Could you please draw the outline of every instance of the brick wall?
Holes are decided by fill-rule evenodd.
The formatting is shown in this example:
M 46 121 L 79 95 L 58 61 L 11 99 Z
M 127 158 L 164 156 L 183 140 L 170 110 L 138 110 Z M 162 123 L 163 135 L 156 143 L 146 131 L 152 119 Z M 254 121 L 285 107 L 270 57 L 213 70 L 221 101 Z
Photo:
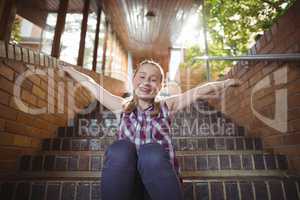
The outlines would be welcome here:
M 95 99 L 83 86 L 79 88 L 73 93 L 69 90 L 67 85 L 75 82 L 68 76 L 58 73 L 57 68 L 58 60 L 28 49 L 6 44 L 0 41 L 0 171 L 14 170 L 16 166 L 16 159 L 18 155 L 25 153 L 39 151 L 41 139 L 55 137 L 57 127 L 66 125 L 68 120 L 74 116 L 71 113 L 76 111 L 68 105 L 69 99 L 74 97 L 77 108 L 83 108 Z M 78 68 L 77 69 L 90 75 L 98 82 L 114 94 L 118 95 L 122 95 L 125 90 L 123 82 L 108 77 L 104 77 L 91 71 Z M 34 74 L 27 77 L 21 85 L 20 90 L 20 96 L 23 103 L 28 106 L 21 110 L 13 98 L 17 95 L 14 91 L 18 78 L 25 73 L 31 72 Z M 29 108 L 43 108 L 47 108 L 48 113 L 40 114 L 28 114 Z M 36 75 L 37 69 L 46 74 Z M 53 79 L 53 84 L 49 81 Z
M 238 89 L 230 88 L 225 92 L 225 107 L 223 107 L 225 113 L 239 124 L 246 127 L 251 136 L 260 136 L 263 140 L 265 146 L 271 151 L 278 153 L 287 154 L 289 159 L 290 169 L 297 172 L 300 170 L 300 62 L 240 62 L 229 71 L 224 78 L 237 78 L 242 81 L 242 85 Z M 274 24 L 270 30 L 266 30 L 264 34 L 250 50 L 248 54 L 275 53 L 300 53 L 300 1 L 297 1 L 294 6 L 290 8 L 286 14 L 280 18 L 278 22 Z M 276 111 L 281 117 L 285 115 L 284 102 L 278 101 L 285 99 L 284 91 L 287 91 L 286 101 L 287 99 L 287 131 L 281 131 L 270 127 L 260 120 L 259 115 L 274 119 Z M 256 85 L 269 78 L 271 81 L 271 87 L 259 90 L 252 94 Z M 221 109 L 220 101 L 210 99 L 210 103 L 219 109 Z M 277 98 L 279 107 L 275 109 L 276 102 L 275 97 L 275 92 L 281 97 Z M 251 109 L 251 94 L 253 98 L 253 109 Z M 284 120 L 282 119 L 274 124 L 281 124 Z M 255 109 L 259 114 L 253 112 Z M 286 81 L 284 78 L 286 73 Z

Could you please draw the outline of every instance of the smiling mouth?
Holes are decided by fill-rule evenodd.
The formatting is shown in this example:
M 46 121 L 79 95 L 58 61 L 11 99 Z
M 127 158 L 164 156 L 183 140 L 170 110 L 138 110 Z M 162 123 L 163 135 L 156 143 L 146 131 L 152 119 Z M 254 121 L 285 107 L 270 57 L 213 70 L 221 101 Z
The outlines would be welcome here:
M 145 93 L 150 93 L 151 91 L 151 89 L 147 88 L 140 87 L 139 89 L 141 89 L 139 90 Z

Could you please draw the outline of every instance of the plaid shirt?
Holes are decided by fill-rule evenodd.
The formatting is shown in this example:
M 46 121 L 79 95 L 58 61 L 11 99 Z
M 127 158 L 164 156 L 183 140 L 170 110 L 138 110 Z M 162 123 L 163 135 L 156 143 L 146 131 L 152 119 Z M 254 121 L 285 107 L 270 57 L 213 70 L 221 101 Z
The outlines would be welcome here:
M 170 135 L 171 131 L 171 119 L 169 115 L 169 111 L 166 103 L 161 101 L 160 112 L 156 117 L 151 117 L 150 114 L 154 107 L 153 105 L 142 111 L 140 108 L 135 109 L 132 113 L 121 113 L 120 127 L 117 134 L 117 139 L 128 139 L 135 144 L 137 149 L 143 144 L 155 142 L 161 144 L 168 153 L 170 158 L 170 161 L 179 176 L 179 167 L 178 162 L 175 156 L 175 151 L 174 151 Z

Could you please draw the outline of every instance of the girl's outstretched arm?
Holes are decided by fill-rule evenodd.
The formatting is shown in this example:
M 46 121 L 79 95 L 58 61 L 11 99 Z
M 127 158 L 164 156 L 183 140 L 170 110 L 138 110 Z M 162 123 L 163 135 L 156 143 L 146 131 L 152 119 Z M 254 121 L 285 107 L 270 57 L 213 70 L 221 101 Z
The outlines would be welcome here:
M 78 71 L 72 67 L 61 66 L 58 68 L 66 72 L 74 79 L 91 92 L 100 103 L 110 110 L 115 113 L 119 113 L 122 109 L 122 105 L 123 105 L 125 99 L 121 97 L 114 95 L 100 85 L 89 76 L 85 74 Z
M 209 82 L 202 85 L 197 86 L 181 94 L 175 95 L 173 95 L 164 99 L 169 107 L 170 111 L 175 112 L 184 108 L 188 106 L 192 103 L 198 99 L 203 98 L 209 98 L 214 96 L 216 95 L 207 95 L 210 93 L 215 92 L 219 92 L 219 90 L 232 86 L 238 86 L 240 85 L 240 81 L 236 79 L 228 79 L 223 81 L 219 81 Z

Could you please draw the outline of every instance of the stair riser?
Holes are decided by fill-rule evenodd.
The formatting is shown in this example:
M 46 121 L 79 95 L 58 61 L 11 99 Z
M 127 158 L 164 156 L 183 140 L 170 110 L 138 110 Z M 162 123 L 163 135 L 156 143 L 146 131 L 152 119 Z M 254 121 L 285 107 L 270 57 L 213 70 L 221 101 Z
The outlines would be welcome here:
M 172 140 L 174 148 L 179 151 L 190 150 L 262 150 L 262 143 L 260 139 L 242 138 L 179 138 L 173 138 Z M 71 151 L 69 150 L 76 151 L 103 151 L 111 144 L 115 141 L 115 138 L 110 137 L 110 138 L 107 137 L 102 139 L 73 139 L 63 138 L 51 139 L 47 139 L 43 141 L 43 150 L 49 150 L 60 151 L 58 150 L 67 151 Z
M 266 170 L 268 169 L 273 170 L 277 169 L 286 170 L 288 166 L 287 165 L 287 161 L 285 156 L 278 155 L 276 156 L 271 155 L 249 154 L 237 155 L 179 155 L 177 156 L 180 166 L 183 171 L 191 171 L 214 170 Z M 103 155 L 42 155 L 38 156 L 23 156 L 20 160 L 20 170 L 27 171 L 58 170 L 56 171 L 100 171 L 103 164 Z
M 267 181 L 212 181 L 190 182 L 183 183 L 184 199 L 187 200 L 200 200 L 204 199 L 219 200 L 225 199 L 230 200 L 252 200 L 256 199 L 269 200 L 296 200 L 300 198 L 299 193 L 299 181 L 293 180 L 271 180 Z M 41 200 L 45 199 L 50 200 L 69 200 L 73 199 L 82 200 L 101 200 L 101 183 L 98 181 L 86 182 L 64 181 L 36 181 L 34 182 L 8 182 L 1 184 L 1 197 L 6 200 Z
M 254 200 L 254 199 L 261 200 L 296 200 L 300 198 L 299 193 L 299 183 L 296 181 L 285 181 L 274 180 L 270 181 L 255 181 L 251 182 L 249 181 L 245 181 L 235 182 L 237 181 L 230 182 L 214 181 L 210 182 L 194 183 L 187 183 L 185 186 L 185 200 L 200 200 L 204 199 L 217 200 Z
M 65 200 L 74 200 L 74 196 L 78 200 L 101 200 L 100 187 L 100 182 L 58 182 L 44 181 L 42 182 L 28 182 L 10 183 L 6 183 L 2 188 L 1 196 L 6 200 Z
M 228 127 L 221 125 L 219 128 L 210 124 L 204 124 L 199 122 L 198 125 L 193 124 L 189 125 L 176 124 L 171 127 L 171 134 L 174 136 L 183 136 L 188 137 L 192 136 L 197 137 L 205 137 L 214 136 L 218 137 L 235 136 L 245 136 L 246 134 L 244 128 L 236 126 L 234 127 L 230 126 Z M 58 136 L 61 137 L 95 137 L 114 136 L 116 133 L 118 128 L 117 124 L 111 127 L 100 129 L 97 128 L 94 132 L 87 129 L 80 129 L 77 127 L 67 127 L 69 128 L 60 127 L 58 130 Z

